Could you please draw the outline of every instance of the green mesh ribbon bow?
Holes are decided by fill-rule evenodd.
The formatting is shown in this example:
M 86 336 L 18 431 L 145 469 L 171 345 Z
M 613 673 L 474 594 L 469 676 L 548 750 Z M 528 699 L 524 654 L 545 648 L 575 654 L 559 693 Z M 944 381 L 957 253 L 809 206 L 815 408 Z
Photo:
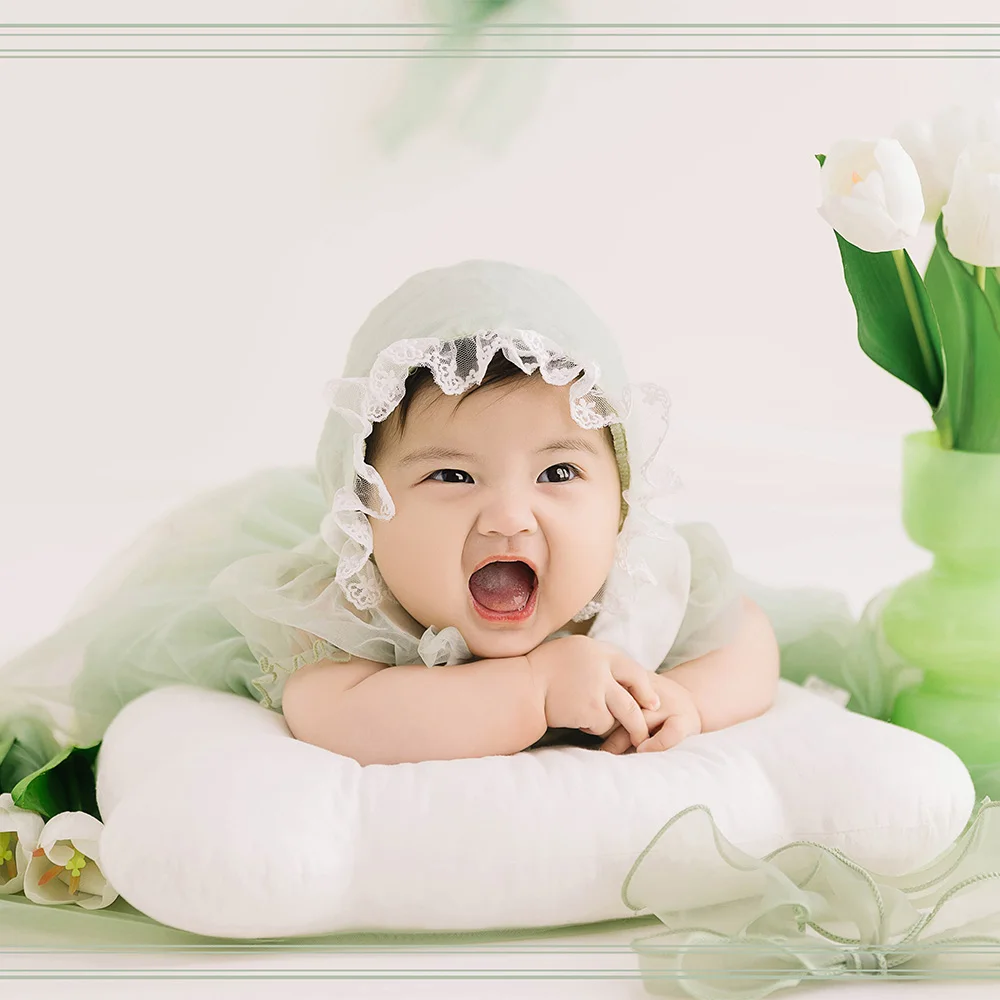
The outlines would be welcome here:
M 806 980 L 847 976 L 942 977 L 974 969 L 1000 968 L 1000 804 L 986 798 L 956 843 L 926 867 L 904 876 L 884 876 L 867 871 L 838 850 L 801 840 L 758 859 L 736 848 L 721 835 L 707 807 L 695 806 L 675 816 L 657 835 L 636 862 L 623 884 L 622 898 L 632 910 L 652 909 L 668 929 L 633 941 L 648 992 L 666 995 L 685 995 L 705 1000 L 755 1000 Z

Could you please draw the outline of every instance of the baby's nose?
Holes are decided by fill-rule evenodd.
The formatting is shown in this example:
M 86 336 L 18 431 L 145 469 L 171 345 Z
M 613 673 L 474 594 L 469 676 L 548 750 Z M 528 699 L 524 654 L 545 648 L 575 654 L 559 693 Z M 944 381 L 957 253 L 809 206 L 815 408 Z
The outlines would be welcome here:
M 477 526 L 480 533 L 488 535 L 497 534 L 505 536 L 511 536 L 526 532 L 531 533 L 538 529 L 530 498 L 524 491 L 517 490 L 495 491 L 484 505 L 480 513 Z

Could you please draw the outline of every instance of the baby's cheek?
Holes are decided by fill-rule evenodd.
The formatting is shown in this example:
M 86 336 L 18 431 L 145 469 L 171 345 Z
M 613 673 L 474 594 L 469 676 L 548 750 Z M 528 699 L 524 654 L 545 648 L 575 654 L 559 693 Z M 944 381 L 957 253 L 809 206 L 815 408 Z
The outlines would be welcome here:
M 580 571 L 606 575 L 613 562 L 618 536 L 618 518 L 609 519 L 607 509 L 599 508 L 589 512 L 585 527 L 578 528 L 571 551 Z
M 396 515 L 390 520 L 373 527 L 375 561 L 388 587 L 403 604 L 433 609 L 448 590 L 456 590 L 462 564 L 462 544 L 454 522 L 450 523 L 439 516 L 428 516 L 418 512 L 397 509 Z

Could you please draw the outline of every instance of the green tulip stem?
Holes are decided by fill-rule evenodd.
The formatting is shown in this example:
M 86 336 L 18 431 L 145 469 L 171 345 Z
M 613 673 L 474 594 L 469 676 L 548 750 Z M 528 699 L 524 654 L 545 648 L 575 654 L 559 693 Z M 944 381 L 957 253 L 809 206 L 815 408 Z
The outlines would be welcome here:
M 985 292 L 985 285 L 986 277 L 985 273 L 986 269 L 985 266 L 975 265 L 975 275 L 977 283 L 980 289 Z
M 923 361 L 928 375 L 932 382 L 937 382 L 937 365 L 935 355 L 932 349 L 929 336 L 909 270 L 904 250 L 899 249 L 891 251 L 893 256 L 900 279 L 904 296 L 914 327 Z

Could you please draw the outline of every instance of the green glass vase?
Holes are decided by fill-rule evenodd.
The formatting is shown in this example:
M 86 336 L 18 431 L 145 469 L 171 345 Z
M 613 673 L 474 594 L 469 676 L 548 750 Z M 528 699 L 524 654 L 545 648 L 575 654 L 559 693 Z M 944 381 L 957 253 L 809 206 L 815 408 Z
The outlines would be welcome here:
M 923 671 L 923 682 L 898 694 L 890 721 L 939 741 L 956 752 L 971 772 L 978 794 L 1000 799 L 1000 455 L 942 449 L 936 431 L 913 433 L 905 438 L 903 457 L 903 524 L 910 539 L 934 555 L 932 568 L 903 582 L 894 591 L 883 611 L 882 627 L 885 640 L 902 658 Z

